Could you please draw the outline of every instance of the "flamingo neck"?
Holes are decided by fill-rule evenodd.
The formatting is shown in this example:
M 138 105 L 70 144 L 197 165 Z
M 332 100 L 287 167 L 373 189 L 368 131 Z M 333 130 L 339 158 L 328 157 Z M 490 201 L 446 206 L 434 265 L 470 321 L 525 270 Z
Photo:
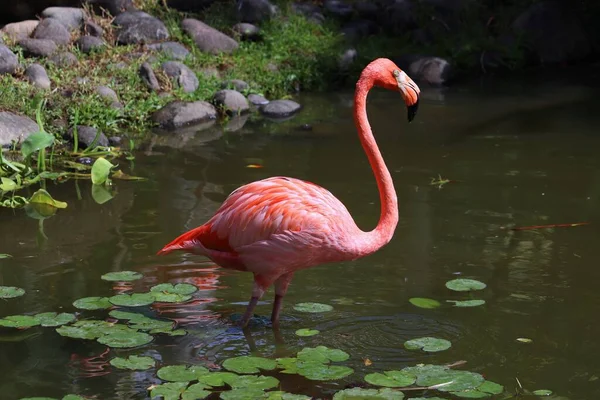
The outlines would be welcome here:
M 365 70 L 356 85 L 354 112 L 354 117 L 360 141 L 368 159 L 376 180 L 380 197 L 381 209 L 380 219 L 375 229 L 369 232 L 363 232 L 357 251 L 362 255 L 370 254 L 388 243 L 392 238 L 398 222 L 398 202 L 391 175 L 385 164 L 374 137 L 367 116 L 367 97 L 370 90 L 374 85 L 374 80 L 369 71 Z

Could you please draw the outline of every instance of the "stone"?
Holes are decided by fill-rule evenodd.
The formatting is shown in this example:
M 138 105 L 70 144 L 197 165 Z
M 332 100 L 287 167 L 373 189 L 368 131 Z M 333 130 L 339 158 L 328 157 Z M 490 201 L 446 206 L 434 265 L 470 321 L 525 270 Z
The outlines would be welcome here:
M 96 89 L 96 93 L 102 98 L 111 102 L 118 102 L 119 100 L 118 96 L 114 90 L 106 86 L 98 86 Z
M 247 98 L 250 103 L 255 106 L 261 106 L 265 105 L 269 103 L 269 100 L 262 96 L 257 94 L 248 94 Z
M 386 6 L 379 19 L 379 23 L 385 31 L 391 34 L 404 34 L 414 28 L 415 28 L 416 24 L 415 8 L 410 0 L 395 0 Z
M 0 111 L 0 146 L 4 146 L 11 145 L 12 142 L 20 142 L 22 141 L 31 134 L 39 131 L 38 125 L 31 118 L 4 111 Z
M 378 28 L 374 21 L 367 20 L 357 20 L 351 21 L 347 23 L 342 27 L 341 31 L 347 41 L 353 42 L 375 33 L 376 33 Z
M 335 17 L 343 19 L 349 18 L 352 14 L 353 10 L 352 6 L 340 0 L 325 0 L 323 7 L 326 13 Z
M 284 118 L 292 115 L 296 113 L 301 109 L 301 105 L 291 100 L 276 100 L 269 103 L 261 108 L 261 112 L 265 115 L 269 117 L 276 118 Z
M 93 36 L 82 36 L 76 40 L 76 45 L 82 53 L 88 54 L 94 51 L 98 51 L 102 49 L 106 46 L 105 42 L 101 39 L 97 37 Z
M 242 80 L 237 79 L 233 79 L 222 83 L 222 88 L 226 89 L 231 88 L 239 92 L 242 92 L 249 89 L 249 87 L 250 87 L 248 83 Z
M 358 55 L 357 50 L 353 48 L 350 48 L 345 51 L 340 57 L 338 61 L 338 65 L 341 70 L 346 71 L 349 69 L 356 60 Z
M 212 79 L 218 79 L 220 78 L 220 74 L 218 70 L 214 67 L 208 67 L 204 68 L 201 68 L 197 73 L 202 74 L 205 78 Z
M 93 127 L 78 125 L 77 130 L 78 142 L 79 148 L 83 149 L 87 148 L 94 143 L 94 141 L 98 134 L 98 139 L 95 144 L 95 146 L 101 146 L 105 147 L 109 146 L 108 140 L 104 133 Z M 65 138 L 73 142 L 74 138 L 73 128 L 72 127 L 65 133 Z
M 188 49 L 180 43 L 176 42 L 162 42 L 148 45 L 147 47 L 152 50 L 157 51 L 161 53 L 165 56 L 171 59 L 178 60 L 185 60 L 190 53 Z
M 47 18 L 52 18 L 57 20 L 67 28 L 67 29 L 72 30 L 79 29 L 81 26 L 84 18 L 84 14 L 83 9 L 79 8 L 69 7 L 50 7 L 42 10 L 42 17 Z
M 199 49 L 204 52 L 217 55 L 217 54 L 222 53 L 230 54 L 239 47 L 239 44 L 233 39 L 219 31 L 198 20 L 189 18 L 182 21 L 182 26 L 188 35 L 192 38 Z
M 240 38 L 242 40 L 247 40 L 252 41 L 260 39 L 260 29 L 256 26 L 252 24 L 248 23 L 239 23 L 234 25 L 232 29 Z
M 184 64 L 180 62 L 176 61 L 169 61 L 162 64 L 162 68 L 166 75 L 173 79 L 177 84 L 185 93 L 189 93 L 194 92 L 198 88 L 199 84 L 198 78 L 194 72 L 188 67 Z
M 237 91 L 228 89 L 217 91 L 213 97 L 213 104 L 218 108 L 229 114 L 240 114 L 245 112 L 249 110 L 249 104 L 247 99 L 242 94 Z
M 122 142 L 123 142 L 123 138 L 119 136 L 112 136 L 108 138 L 109 144 L 112 147 L 117 147 L 121 146 Z
M 23 49 L 24 54 L 27 56 L 42 57 L 46 57 L 50 56 L 56 52 L 58 48 L 55 42 L 51 40 L 47 39 L 33 39 L 27 38 L 19 41 L 18 43 Z
M 371 1 L 360 1 L 354 4 L 354 8 L 359 17 L 362 18 L 370 19 L 374 20 L 378 18 L 382 12 L 380 8 L 379 4 Z
M 238 0 L 237 5 L 237 15 L 240 22 L 259 23 L 269 19 L 277 13 L 277 7 L 272 4 L 267 0 Z
M 409 54 L 393 60 L 401 68 L 414 80 L 434 86 L 444 85 L 452 76 L 452 66 L 448 61 L 442 58 L 430 56 Z
M 160 85 L 153 70 L 149 63 L 145 62 L 140 66 L 139 74 L 142 80 L 147 87 L 151 90 L 156 91 L 160 91 Z
M 51 62 L 59 66 L 64 67 L 70 66 L 74 65 L 78 63 L 78 59 L 73 53 L 67 52 L 60 52 L 52 55 L 49 59 Z
M 31 84 L 32 83 L 36 88 L 47 90 L 51 88 L 51 83 L 46 71 L 42 65 L 34 63 L 25 69 L 25 74 Z
M 216 119 L 217 112 L 214 106 L 207 102 L 203 101 L 187 102 L 177 101 L 173 101 L 154 113 L 151 118 L 160 128 L 168 130 L 173 130 L 194 124 Z
M 91 20 L 86 20 L 83 25 L 83 34 L 100 38 L 102 38 L 104 34 L 104 29 L 93 21 Z
M 117 32 L 117 42 L 120 44 L 131 44 L 150 43 L 162 40 L 166 40 L 170 36 L 168 30 L 162 21 L 142 11 L 127 11 L 120 14 L 114 19 L 113 23 L 118 27 Z
M 29 38 L 32 34 L 38 25 L 40 21 L 38 20 L 26 20 L 19 22 L 11 23 L 4 26 L 0 31 L 8 36 L 12 41 L 17 41 L 24 38 Z
M 13 74 L 17 69 L 19 65 L 18 59 L 17 55 L 12 52 L 7 46 L 0 44 L 0 75 L 5 74 Z
M 46 39 L 54 41 L 58 45 L 68 45 L 71 40 L 71 35 L 65 26 L 57 20 L 53 18 L 46 18 L 40 22 L 34 31 L 32 37 L 38 39 Z
M 132 0 L 88 0 L 88 2 L 95 6 L 95 8 L 99 10 L 101 8 L 105 9 L 109 12 L 114 16 L 117 16 L 125 11 L 129 11 L 136 10 Z

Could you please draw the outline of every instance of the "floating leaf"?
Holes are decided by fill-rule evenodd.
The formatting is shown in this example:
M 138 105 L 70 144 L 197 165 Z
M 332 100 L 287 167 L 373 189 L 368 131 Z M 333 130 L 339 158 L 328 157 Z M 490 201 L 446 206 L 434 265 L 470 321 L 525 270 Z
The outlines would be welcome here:
M 149 318 L 142 314 L 133 312 L 126 312 L 119 310 L 113 310 L 109 312 L 109 316 L 118 319 L 135 321 L 149 319 Z
M 226 391 L 220 393 L 220 399 L 225 400 L 253 400 L 260 399 L 264 398 L 265 394 L 261 389 L 249 389 L 246 388 L 242 389 L 237 389 Z
M 282 373 L 291 374 L 296 374 L 297 372 L 298 359 L 296 358 L 278 358 L 276 359 L 277 363 L 277 368 L 283 369 Z
M 310 313 L 316 313 L 329 312 L 333 310 L 333 308 L 331 305 L 319 303 L 311 303 L 308 302 L 304 303 L 298 303 L 293 307 L 296 311 Z
M 256 389 L 265 390 L 274 388 L 279 385 L 279 381 L 277 378 L 270 376 L 266 376 L 244 375 L 242 376 L 236 375 L 227 377 L 223 380 L 234 389 L 239 389 L 243 388 L 250 389 Z
M 202 375 L 197 378 L 199 382 L 212 387 L 218 387 L 225 386 L 227 381 L 233 380 L 237 376 L 235 373 L 227 372 L 222 372 L 212 372 Z
M 39 131 L 29 135 L 21 144 L 21 152 L 24 158 L 26 159 L 35 152 L 52 146 L 55 140 L 54 136 L 43 131 Z
M 151 392 L 151 398 L 161 397 L 165 400 L 179 400 L 181 395 L 185 390 L 189 382 L 172 382 L 170 383 L 166 383 L 152 387 Z
M 416 374 L 417 378 L 417 384 L 420 386 L 431 386 L 449 383 L 439 387 L 438 390 L 446 392 L 458 392 L 475 389 L 484 382 L 484 378 L 479 374 L 467 371 L 452 370 L 444 367 L 440 367 L 438 368 L 431 368 L 427 371 L 423 370 L 419 373 Z M 409 373 L 413 373 L 408 367 L 402 370 Z
M 446 282 L 445 286 L 449 289 L 455 291 L 470 291 L 483 290 L 488 286 L 484 283 L 476 280 L 470 279 L 464 279 L 456 279 Z
M 439 397 L 430 397 L 426 398 L 422 397 L 417 397 L 419 398 L 411 398 L 408 400 L 447 400 Z
M 25 294 L 25 290 L 21 288 L 8 286 L 0 286 L 0 299 L 6 299 L 19 297 Z
M 43 189 L 38 189 L 32 196 L 29 200 L 29 203 L 47 205 L 56 208 L 63 209 L 67 207 L 67 203 L 65 202 L 58 201 L 52 198 L 52 197 L 47 191 Z
M 446 301 L 453 303 L 455 307 L 473 307 L 480 306 L 484 304 L 485 304 L 485 300 L 482 300 L 476 299 L 474 300 L 466 300 L 462 301 L 448 300 Z
M 106 345 L 113 348 L 129 348 L 141 346 L 151 342 L 154 338 L 150 335 L 142 332 L 138 332 L 134 330 L 126 331 L 112 333 L 98 338 L 97 341 L 102 344 Z
M 58 314 L 55 312 L 47 312 L 45 313 L 41 313 L 34 316 L 40 322 L 41 326 L 46 327 L 54 327 L 67 324 L 73 322 L 76 318 L 75 314 L 69 313 L 62 313 Z
M 130 295 L 126 294 L 121 294 L 114 296 L 110 297 L 109 300 L 112 304 L 119 306 L 125 306 L 130 307 L 143 306 L 151 304 L 154 302 L 154 297 L 149 293 L 134 293 Z
M 92 166 L 91 173 L 91 180 L 94 185 L 102 185 L 109 179 L 110 171 L 115 166 L 103 157 L 99 157 Z
M 152 292 L 160 292 L 176 294 L 185 295 L 189 295 L 197 291 L 199 289 L 195 286 L 190 284 L 185 283 L 181 283 L 174 285 L 170 283 L 165 283 L 153 286 L 150 290 Z
M 378 389 L 350 388 L 352 389 L 345 389 L 337 393 L 333 396 L 333 400 L 400 400 L 404 399 L 404 394 L 400 391 L 396 391 L 388 388 L 384 389 Z M 427 400 L 436 400 L 435 398 Z
M 193 400 L 204 399 L 212 393 L 206 390 L 206 386 L 200 383 L 197 383 L 190 386 L 182 393 L 181 398 L 183 400 Z
M 85 339 L 90 340 L 95 339 L 102 335 L 101 333 L 88 329 L 80 327 L 72 326 L 63 326 L 56 329 L 57 333 L 64 337 L 68 337 L 76 339 Z
M 84 397 L 77 395 L 72 394 L 68 394 L 63 397 L 62 400 L 86 400 Z
M 24 315 L 14 315 L 12 316 L 8 316 L 0 320 L 0 326 L 4 327 L 17 328 L 27 328 L 35 326 L 40 325 L 40 321 L 36 318 L 32 316 Z
M 59 399 L 47 397 L 28 397 L 26 398 L 22 398 L 19 400 L 57 400 Z
M 428 309 L 433 309 L 439 307 L 440 307 L 441 304 L 437 301 L 433 299 L 425 298 L 412 298 L 408 301 L 412 304 L 418 307 Z
M 297 373 L 302 376 L 310 380 L 324 381 L 340 379 L 350 375 L 354 372 L 353 369 L 345 366 L 331 365 L 314 362 L 301 362 L 297 364 Z
M 259 373 L 260 369 L 265 370 L 272 370 L 276 368 L 277 364 L 275 360 L 268 359 L 260 357 L 248 356 L 241 356 L 228 359 L 224 361 L 223 366 L 226 369 L 238 373 L 246 374 L 250 374 Z
M 108 297 L 88 297 L 82 298 L 77 300 L 73 302 L 73 306 L 79 309 L 90 310 L 94 310 L 105 309 L 109 308 L 113 306 L 109 301 Z
M 140 279 L 144 276 L 138 272 L 132 271 L 120 271 L 118 272 L 113 272 L 107 273 L 101 276 L 101 279 L 108 281 L 132 281 Z
M 266 393 L 264 398 L 267 400 L 311 400 L 312 397 L 308 396 L 288 393 L 281 391 L 273 391 L 275 392 L 270 392 Z
M 451 342 L 444 339 L 440 339 L 432 337 L 421 337 L 423 338 L 418 338 L 407 341 L 404 344 L 405 348 L 409 350 L 417 350 L 421 349 L 426 352 L 437 352 L 446 350 L 451 347 Z
M 157 375 L 160 379 L 173 382 L 187 382 L 192 381 L 197 379 L 201 376 L 209 373 L 208 369 L 204 367 L 200 366 L 173 365 L 169 366 L 163 367 L 158 370 Z
M 297 356 L 298 360 L 303 361 L 315 362 L 322 363 L 327 363 L 331 361 L 336 362 L 344 361 L 350 358 L 349 354 L 339 349 L 331 349 L 324 346 L 318 346 L 315 348 L 305 348 L 298 352 Z
M 551 390 L 547 390 L 541 389 L 543 390 L 536 390 L 532 392 L 534 395 L 541 396 L 548 396 L 552 395 L 553 392 Z
M 305 337 L 313 336 L 319 334 L 320 332 L 321 331 L 307 328 L 301 328 L 303 329 L 299 329 L 294 333 L 298 336 Z
M 182 303 L 190 300 L 193 296 L 174 293 L 156 292 L 150 292 L 155 301 L 159 302 L 168 303 Z
M 110 360 L 110 364 L 115 368 L 132 370 L 146 370 L 151 368 L 155 366 L 155 361 L 152 357 L 131 355 L 127 358 L 117 357 Z
M 0 259 L 12 258 L 12 255 L 3 253 L 1 254 L 0 255 Z
M 416 380 L 416 376 L 410 374 L 402 371 L 386 371 L 383 373 L 374 373 L 366 375 L 364 379 L 366 382 L 376 386 L 393 387 L 405 387 L 414 384 Z
M 92 185 L 91 192 L 92 198 L 96 203 L 100 205 L 105 203 L 111 200 L 114 196 L 112 192 L 106 186 L 100 185 Z
M 480 385 L 476 388 L 479 391 L 486 393 L 493 394 L 493 395 L 500 394 L 504 391 L 504 387 L 501 385 L 491 381 L 486 380 Z

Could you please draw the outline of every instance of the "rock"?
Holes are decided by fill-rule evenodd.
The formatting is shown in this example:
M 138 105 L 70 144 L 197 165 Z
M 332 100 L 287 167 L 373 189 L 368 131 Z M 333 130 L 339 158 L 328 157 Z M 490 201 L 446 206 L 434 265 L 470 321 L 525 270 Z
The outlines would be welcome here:
M 0 31 L 8 36 L 11 40 L 16 41 L 25 38 L 29 38 L 39 24 L 39 20 L 26 20 L 19 22 L 11 23 L 4 26 Z
M 84 14 L 83 9 L 79 8 L 67 7 L 50 7 L 43 10 L 42 15 L 45 18 L 52 18 L 58 20 L 62 24 L 69 30 L 79 29 L 81 26 L 84 18 Z
M 363 18 L 372 19 L 376 19 L 380 16 L 381 12 L 380 6 L 376 3 L 371 1 L 360 1 L 354 4 L 354 8 L 359 17 Z
M 217 92 L 213 97 L 213 104 L 225 112 L 229 114 L 240 114 L 245 112 L 249 110 L 249 104 L 246 98 L 240 92 L 233 90 L 225 89 Z
M 140 66 L 139 74 L 142 80 L 146 86 L 150 89 L 154 91 L 160 91 L 160 85 L 153 70 L 149 63 L 145 62 Z
M 83 33 L 86 35 L 102 38 L 104 34 L 104 30 L 102 27 L 91 20 L 86 20 L 83 26 Z
M 358 55 L 357 50 L 353 48 L 350 48 L 345 51 L 340 57 L 338 61 L 338 65 L 341 70 L 345 71 L 349 69 L 351 65 L 355 62 Z
M 255 106 L 262 106 L 267 104 L 270 102 L 266 98 L 260 95 L 256 94 L 250 94 L 246 97 L 250 103 Z
M 117 147 L 121 146 L 122 142 L 123 142 L 123 138 L 119 136 L 113 136 L 108 138 L 109 144 L 112 147 Z
M 98 134 L 98 138 L 94 146 L 109 146 L 108 140 L 104 133 L 93 127 L 78 125 L 77 128 L 78 144 L 81 149 L 87 148 L 94 143 L 94 142 Z M 74 139 L 73 129 L 72 127 L 65 133 L 65 138 L 72 142 Z
M 17 69 L 19 65 L 18 58 L 7 46 L 0 44 L 0 75 L 5 74 L 13 74 Z
M 415 8 L 410 0 L 395 0 L 387 6 L 381 14 L 379 22 L 383 29 L 389 33 L 394 34 L 404 34 L 414 28 L 416 24 Z
M 50 56 L 56 52 L 58 48 L 55 42 L 51 40 L 45 39 L 31 39 L 27 38 L 19 41 L 18 43 L 23 49 L 26 56 L 42 57 L 46 57 Z
M 238 0 L 237 11 L 238 19 L 242 22 L 259 23 L 269 19 L 277 13 L 277 8 L 267 0 Z
M 325 0 L 323 7 L 327 14 L 340 18 L 345 19 L 351 16 L 353 12 L 352 6 L 340 0 Z
M 46 90 L 50 89 L 51 83 L 46 71 L 42 65 L 33 63 L 25 71 L 25 75 L 32 84 L 38 88 Z
M 400 68 L 406 71 L 409 76 L 414 80 L 429 84 L 433 86 L 439 86 L 445 84 L 452 76 L 452 68 L 450 63 L 446 60 L 438 57 L 419 55 L 405 55 L 405 56 L 395 59 L 394 60 Z
M 34 31 L 32 37 L 38 39 L 46 39 L 54 41 L 58 45 L 66 45 L 70 43 L 71 37 L 70 33 L 64 25 L 57 20 L 53 18 L 46 18 L 40 22 Z
M 525 43 L 541 63 L 559 63 L 567 61 L 583 59 L 592 53 L 592 45 L 584 30 L 583 23 L 568 4 L 550 0 L 534 3 L 513 22 L 513 30 Z
M 190 35 L 199 49 L 204 52 L 214 54 L 224 53 L 228 54 L 231 53 L 239 47 L 239 44 L 233 39 L 219 31 L 198 20 L 189 18 L 182 21 L 182 26 L 188 35 Z
M 220 74 L 218 70 L 214 67 L 206 67 L 208 68 L 203 68 L 198 71 L 198 73 L 203 75 L 205 78 L 214 79 L 218 79 L 220 78 Z
M 81 36 L 76 42 L 77 47 L 84 53 L 88 54 L 94 51 L 98 51 L 104 48 L 106 44 L 103 40 L 97 37 L 93 36 Z
M 310 21 L 317 24 L 322 24 L 325 19 L 324 15 L 321 13 L 321 9 L 317 6 L 313 4 L 308 3 L 293 3 L 292 8 L 296 13 L 302 14 Z
M 88 2 L 94 5 L 98 9 L 102 8 L 108 10 L 113 16 L 117 16 L 125 11 L 129 11 L 136 10 L 132 0 L 88 0 Z
M 124 108 L 124 106 L 121 102 L 117 101 L 112 101 L 114 102 L 111 102 L 110 106 L 112 109 L 116 109 L 120 110 Z
M 96 93 L 101 97 L 106 100 L 113 102 L 118 102 L 119 100 L 117 95 L 115 91 L 112 89 L 106 86 L 98 86 L 96 89 Z
M 284 118 L 293 115 L 301 109 L 301 105 L 293 101 L 289 100 L 276 100 L 269 103 L 261 108 L 261 112 L 265 115 L 269 117 L 276 118 Z
M 61 53 L 56 53 L 52 55 L 49 59 L 51 62 L 59 66 L 64 67 L 70 66 L 74 65 L 78 63 L 78 60 L 76 56 L 72 53 L 68 52 L 59 52 Z
M 234 25 L 232 29 L 239 36 L 241 40 L 258 40 L 260 37 L 260 29 L 256 26 L 252 24 L 248 23 L 239 23 Z
M 156 18 L 142 11 L 127 11 L 118 15 L 113 22 L 119 28 L 117 31 L 117 42 L 120 44 L 135 44 L 155 42 L 161 40 L 165 40 L 169 38 L 169 33 L 163 22 Z
M 0 146 L 11 145 L 12 142 L 19 142 L 23 140 L 31 134 L 39 131 L 38 125 L 31 119 L 25 116 L 18 115 L 11 112 L 0 111 Z
M 222 83 L 222 88 L 226 89 L 231 88 L 239 92 L 241 92 L 249 89 L 249 84 L 246 82 L 242 80 L 237 79 L 233 79 Z
M 352 42 L 370 35 L 377 32 L 377 25 L 373 21 L 367 20 L 355 20 L 347 23 L 342 27 L 341 31 L 345 38 L 347 40 Z
M 175 101 L 168 104 L 153 114 L 151 119 L 163 129 L 172 130 L 178 129 L 190 125 L 205 122 L 203 121 L 214 120 L 217 116 L 217 112 L 214 106 L 207 102 L 202 101 L 190 102 Z
M 199 84 L 198 78 L 192 70 L 184 64 L 180 62 L 174 61 L 169 61 L 162 64 L 162 67 L 165 73 L 171 78 L 175 80 L 177 84 L 184 92 L 189 93 L 194 92 L 198 88 Z
M 188 49 L 180 43 L 176 42 L 165 42 L 161 43 L 151 44 L 146 47 L 152 50 L 157 51 L 169 58 L 177 60 L 185 60 L 190 53 Z

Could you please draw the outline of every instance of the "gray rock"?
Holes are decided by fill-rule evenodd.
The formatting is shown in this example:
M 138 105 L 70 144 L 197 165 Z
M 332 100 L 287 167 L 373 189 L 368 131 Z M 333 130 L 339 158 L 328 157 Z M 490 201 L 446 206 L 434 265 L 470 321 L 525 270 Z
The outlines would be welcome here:
M 109 142 L 106 136 L 102 132 L 97 129 L 93 127 L 78 125 L 77 128 L 78 144 L 81 149 L 87 148 L 94 143 L 94 141 L 98 134 L 98 139 L 95 144 L 95 146 L 109 146 Z M 72 127 L 65 133 L 65 138 L 73 142 L 74 138 L 73 128 Z
M 256 40 L 260 38 L 260 29 L 256 26 L 252 24 L 248 23 L 239 23 L 234 25 L 232 29 L 242 40 Z
M 84 22 L 83 29 L 83 33 L 87 35 L 102 38 L 104 34 L 104 29 L 100 26 L 91 20 L 87 20 Z
M 31 39 L 27 38 L 19 41 L 18 43 L 23 49 L 26 56 L 42 57 L 46 57 L 50 56 L 56 52 L 58 48 L 55 42 L 51 40 L 45 39 Z
M 106 100 L 113 102 L 118 102 L 119 100 L 118 96 L 114 90 L 106 86 L 98 86 L 96 89 L 96 93 L 101 97 Z
M 267 0 L 238 0 L 237 11 L 238 19 L 242 22 L 259 23 L 269 19 L 277 13 L 277 8 Z
M 152 50 L 157 51 L 169 58 L 177 60 L 185 60 L 190 53 L 188 49 L 180 43 L 176 42 L 165 42 L 161 43 L 151 44 L 146 47 Z
M 120 44 L 132 44 L 149 43 L 161 40 L 165 40 L 169 38 L 169 33 L 163 22 L 156 18 L 142 11 L 127 11 L 118 15 L 113 22 L 119 29 L 117 31 L 117 42 Z
M 359 17 L 363 18 L 372 19 L 377 19 L 381 13 L 380 5 L 371 1 L 360 1 L 354 4 L 354 8 Z
M 228 36 L 196 19 L 184 19 L 181 25 L 188 35 L 190 35 L 199 49 L 204 52 L 214 54 L 224 53 L 228 54 L 231 53 L 239 47 L 239 44 L 233 39 Z
M 70 33 L 64 25 L 57 20 L 53 18 L 46 18 L 40 22 L 34 31 L 32 37 L 38 39 L 46 39 L 54 41 L 58 45 L 66 45 L 70 43 L 71 37 Z
M 216 119 L 218 113 L 212 104 L 203 101 L 189 102 L 175 101 L 168 104 L 153 114 L 151 119 L 163 129 L 172 130 L 178 129 L 190 125 Z
M 46 71 L 42 65 L 33 63 L 25 70 L 25 74 L 29 81 L 35 86 L 40 89 L 48 90 L 51 86 L 51 83 Z
M 399 67 L 406 71 L 409 76 L 414 80 L 434 86 L 439 86 L 445 84 L 452 76 L 453 71 L 450 63 L 446 60 L 442 58 L 430 56 L 409 54 L 393 60 Z
M 229 114 L 240 114 L 245 112 L 249 110 L 249 104 L 247 99 L 240 92 L 233 90 L 225 89 L 217 92 L 213 97 L 213 104 L 225 112 Z
M 114 109 L 120 110 L 124 108 L 124 106 L 121 102 L 117 101 L 112 101 L 110 105 L 111 108 Z
M 347 23 L 342 27 L 341 31 L 345 38 L 347 40 L 351 42 L 358 40 L 377 32 L 378 28 L 374 21 L 366 20 L 355 20 Z
M 233 79 L 222 83 L 222 88 L 227 89 L 231 88 L 239 92 L 241 92 L 249 89 L 249 84 L 246 82 L 242 80 L 237 79 Z
M 269 100 L 262 96 L 257 94 L 249 94 L 247 97 L 248 101 L 255 106 L 261 106 L 265 105 L 269 103 Z
M 53 18 L 57 20 L 62 24 L 69 30 L 79 29 L 80 28 L 84 18 L 84 14 L 83 9 L 79 8 L 67 7 L 50 7 L 43 10 L 42 15 L 45 18 Z
M 117 16 L 122 13 L 126 11 L 131 11 L 136 10 L 132 0 L 88 0 L 88 2 L 95 6 L 96 10 L 102 8 L 108 10 L 113 16 Z
M 358 55 L 357 50 L 353 48 L 350 48 L 345 51 L 340 57 L 338 61 L 338 65 L 341 70 L 348 70 L 356 60 Z
M 59 66 L 64 67 L 70 66 L 74 65 L 78 63 L 78 59 L 77 58 L 73 53 L 67 52 L 60 52 L 52 55 L 49 59 L 51 62 Z
M 177 84 L 184 92 L 189 93 L 194 92 L 198 88 L 199 84 L 198 78 L 192 70 L 184 64 L 180 62 L 174 61 L 169 61 L 162 64 L 162 68 L 167 75 L 174 80 Z
M 343 1 L 339 0 L 325 0 L 323 5 L 325 10 L 327 14 L 340 18 L 347 18 L 351 16 L 353 12 L 352 6 Z
M 122 142 L 123 142 L 123 138 L 119 136 L 113 136 L 108 138 L 109 144 L 112 147 L 117 147 L 121 146 Z
M 106 45 L 104 41 L 98 37 L 92 36 L 81 36 L 76 42 L 77 46 L 83 53 L 88 54 L 94 51 L 98 51 L 103 49 Z
M 0 111 L 0 146 L 11 145 L 12 142 L 19 142 L 23 140 L 31 134 L 39 131 L 38 125 L 31 119 L 25 116 L 18 115 L 10 112 Z
M 40 22 L 37 20 L 26 20 L 19 22 L 11 23 L 4 26 L 0 31 L 8 36 L 11 40 L 16 41 L 21 39 L 30 37 Z
M 0 75 L 5 74 L 13 74 L 17 69 L 19 65 L 18 58 L 7 46 L 0 44 Z
M 293 115 L 301 109 L 301 105 L 293 101 L 289 100 L 275 100 L 266 105 L 261 108 L 261 112 L 265 115 L 269 117 L 276 118 L 284 118 Z
M 385 8 L 378 21 L 385 31 L 394 34 L 404 34 L 408 31 L 414 28 L 416 23 L 415 8 L 410 0 L 395 0 Z
M 145 62 L 140 66 L 139 74 L 142 80 L 146 86 L 150 89 L 154 91 L 160 91 L 160 85 L 153 70 L 149 63 Z

